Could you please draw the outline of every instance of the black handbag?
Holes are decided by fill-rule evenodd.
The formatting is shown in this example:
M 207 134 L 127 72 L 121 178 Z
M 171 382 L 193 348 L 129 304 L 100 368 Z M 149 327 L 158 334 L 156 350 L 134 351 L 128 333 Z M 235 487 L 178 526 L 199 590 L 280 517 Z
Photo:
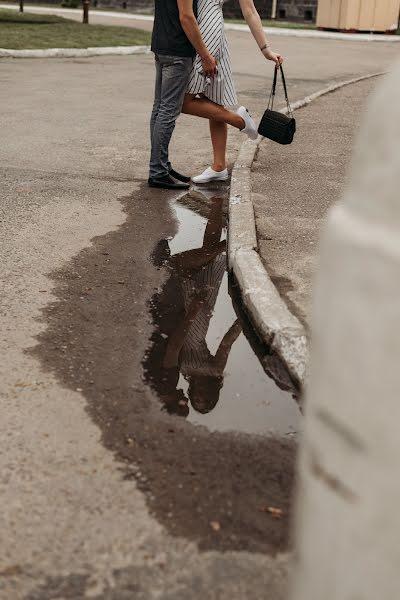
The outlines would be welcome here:
M 292 143 L 296 129 L 296 122 L 289 102 L 286 83 L 284 73 L 282 67 L 275 66 L 275 70 L 273 83 L 267 109 L 262 118 L 257 132 L 262 136 L 270 139 L 280 144 L 286 145 Z M 280 70 L 282 79 L 287 107 L 287 114 L 273 110 L 277 83 L 277 78 L 278 70 Z

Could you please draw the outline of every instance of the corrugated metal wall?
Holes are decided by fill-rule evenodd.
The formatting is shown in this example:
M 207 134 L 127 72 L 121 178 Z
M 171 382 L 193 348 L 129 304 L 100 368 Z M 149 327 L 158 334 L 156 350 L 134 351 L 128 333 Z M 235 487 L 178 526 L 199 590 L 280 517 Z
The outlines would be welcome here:
M 400 0 L 319 0 L 317 24 L 319 27 L 343 30 L 376 31 L 388 31 L 397 29 L 400 9 Z

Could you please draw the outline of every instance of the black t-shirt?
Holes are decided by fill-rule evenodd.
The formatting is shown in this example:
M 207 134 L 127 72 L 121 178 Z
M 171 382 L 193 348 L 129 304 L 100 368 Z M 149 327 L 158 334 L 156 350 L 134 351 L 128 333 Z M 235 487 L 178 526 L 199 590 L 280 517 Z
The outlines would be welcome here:
M 180 21 L 177 0 L 155 0 L 155 16 L 151 48 L 153 52 L 164 55 L 192 57 L 196 54 L 194 49 L 183 30 Z M 197 17 L 197 4 L 198 0 L 193 0 L 193 8 L 195 16 Z

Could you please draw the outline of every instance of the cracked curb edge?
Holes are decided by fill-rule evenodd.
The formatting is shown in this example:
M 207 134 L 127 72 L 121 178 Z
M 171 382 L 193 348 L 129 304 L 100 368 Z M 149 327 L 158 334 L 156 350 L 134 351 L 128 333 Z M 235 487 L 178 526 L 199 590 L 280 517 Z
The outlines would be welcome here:
M 260 136 L 255 141 L 247 140 L 242 144 L 232 172 L 229 206 L 228 257 L 229 270 L 233 273 L 238 284 L 245 308 L 259 337 L 273 350 L 277 353 L 287 368 L 295 383 L 301 387 L 305 386 L 309 352 L 309 344 L 304 327 L 288 308 L 268 274 L 259 256 L 254 209 L 252 199 L 251 170 L 261 142 L 264 138 Z M 380 72 L 359 77 L 333 84 L 294 103 L 291 109 L 296 110 L 309 104 L 320 97 L 352 84 L 386 74 L 386 72 Z M 280 111 L 285 114 L 288 110 L 284 108 Z
M 40 49 L 27 49 L 17 50 L 0 48 L 0 58 L 66 58 L 89 57 L 111 55 L 126 55 L 145 54 L 150 53 L 150 46 L 115 46 L 117 47 L 78 48 L 62 48 Z

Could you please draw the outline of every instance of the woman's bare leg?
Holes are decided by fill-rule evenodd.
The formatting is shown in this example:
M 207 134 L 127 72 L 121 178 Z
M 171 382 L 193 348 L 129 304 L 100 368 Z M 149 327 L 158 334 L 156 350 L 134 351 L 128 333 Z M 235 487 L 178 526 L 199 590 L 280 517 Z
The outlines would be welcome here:
M 237 113 L 228 110 L 222 106 L 215 103 L 204 97 L 197 97 L 188 93 L 185 98 L 182 110 L 183 113 L 208 119 L 222 123 L 228 124 L 241 130 L 245 127 L 245 121 Z
M 226 123 L 210 119 L 209 123 L 214 157 L 212 168 L 215 172 L 220 172 L 226 169 L 226 150 L 227 144 L 228 128 Z

